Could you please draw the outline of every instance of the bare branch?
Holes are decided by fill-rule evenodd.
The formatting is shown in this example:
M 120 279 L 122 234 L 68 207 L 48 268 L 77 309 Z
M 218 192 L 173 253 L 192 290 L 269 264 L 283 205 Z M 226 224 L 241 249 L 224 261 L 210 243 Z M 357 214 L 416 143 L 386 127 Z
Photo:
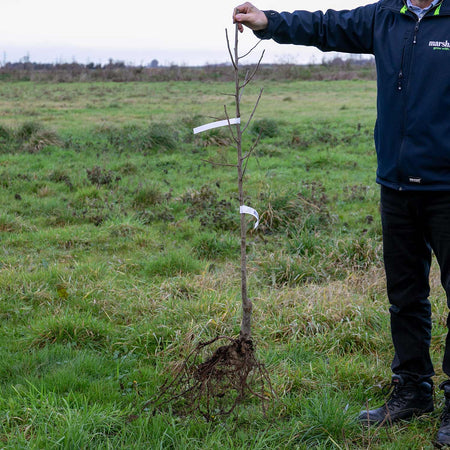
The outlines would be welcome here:
M 247 70 L 246 73 L 244 80 L 244 84 L 242 88 L 239 89 L 239 101 L 240 103 L 243 94 L 244 88 L 248 79 L 249 74 L 249 70 Z
M 251 154 L 254 150 L 258 144 L 261 136 L 262 134 L 262 130 L 261 130 L 258 135 L 252 146 L 248 152 L 242 157 L 242 161 L 247 160 L 248 160 Z
M 251 148 L 247 154 L 243 156 L 242 161 L 246 160 L 245 161 L 245 163 L 243 171 L 243 176 L 244 176 L 246 171 L 249 159 L 249 158 L 258 144 L 262 134 L 262 130 L 261 129 L 256 139 Z
M 263 92 L 263 88 L 261 88 L 261 89 L 254 107 L 250 116 L 246 124 L 242 130 L 242 133 L 244 133 L 248 127 L 253 118 L 255 112 L 257 108 Z
M 256 66 L 251 75 L 247 80 L 247 81 L 242 84 L 239 88 L 242 89 L 253 79 L 260 66 L 262 60 L 265 52 L 265 50 L 264 49 L 259 60 Z
M 237 143 L 238 142 L 238 138 L 235 134 L 232 127 L 231 128 L 230 118 L 227 109 L 226 105 L 224 105 L 224 108 L 226 119 L 228 122 L 228 127 L 232 136 L 233 140 Z
M 229 30 L 225 29 L 226 38 L 227 46 L 230 58 L 235 70 L 238 70 L 237 67 L 235 60 L 234 60 L 230 45 L 230 43 L 228 35 L 228 31 Z
M 256 50 L 256 48 L 262 41 L 263 40 L 259 40 L 248 52 L 238 58 L 241 59 L 242 59 L 249 55 L 255 48 Z

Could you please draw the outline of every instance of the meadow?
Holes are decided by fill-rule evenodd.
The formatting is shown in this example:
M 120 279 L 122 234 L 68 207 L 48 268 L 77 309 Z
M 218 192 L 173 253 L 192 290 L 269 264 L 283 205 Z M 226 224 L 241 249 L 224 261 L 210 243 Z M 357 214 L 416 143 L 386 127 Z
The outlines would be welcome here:
M 276 396 L 265 415 L 257 399 L 248 398 L 231 416 L 207 423 L 201 416 L 179 416 L 167 407 L 154 411 L 148 404 L 177 365 L 197 343 L 222 335 L 237 336 L 240 323 L 239 225 L 236 170 L 224 165 L 236 163 L 233 142 L 225 128 L 193 136 L 192 128 L 223 117 L 224 103 L 231 108 L 233 87 L 227 82 L 87 83 L 0 82 L 0 449 L 71 449 L 220 449 L 311 449 L 431 449 L 442 403 L 439 395 L 435 413 L 388 429 L 364 429 L 354 419 L 362 408 L 378 406 L 386 395 L 392 351 L 382 263 L 379 189 L 375 182 L 376 160 L 372 134 L 376 115 L 375 81 L 256 81 L 246 89 L 242 102 L 243 118 L 248 118 L 261 87 L 265 92 L 243 143 L 248 147 L 260 134 L 260 142 L 250 160 L 245 180 L 247 204 L 258 210 L 262 221 L 256 232 L 248 218 L 249 293 L 254 302 L 253 331 L 258 356 L 268 370 Z M 432 272 L 433 326 L 432 350 L 439 383 L 443 376 L 439 365 L 446 332 L 446 305 L 435 264 Z

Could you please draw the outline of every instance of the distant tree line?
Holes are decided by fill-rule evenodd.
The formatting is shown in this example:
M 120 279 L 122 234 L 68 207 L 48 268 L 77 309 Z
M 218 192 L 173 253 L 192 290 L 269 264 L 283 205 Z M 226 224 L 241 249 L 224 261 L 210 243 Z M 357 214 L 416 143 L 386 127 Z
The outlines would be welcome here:
M 83 64 L 75 62 L 71 63 L 35 63 L 25 58 L 18 62 L 5 62 L 0 67 L 0 81 L 35 81 L 58 82 L 86 82 L 95 81 L 136 82 L 140 81 L 149 82 L 172 81 L 232 81 L 232 74 L 228 64 L 208 65 L 197 67 L 173 65 L 161 67 L 156 59 L 146 66 L 139 66 L 129 65 L 122 61 L 113 61 L 111 58 L 107 64 L 99 64 L 91 63 Z M 376 73 L 374 60 L 348 59 L 335 58 L 335 59 L 317 64 L 298 65 L 294 64 L 262 64 L 258 72 L 257 79 L 268 80 L 323 80 L 376 79 Z

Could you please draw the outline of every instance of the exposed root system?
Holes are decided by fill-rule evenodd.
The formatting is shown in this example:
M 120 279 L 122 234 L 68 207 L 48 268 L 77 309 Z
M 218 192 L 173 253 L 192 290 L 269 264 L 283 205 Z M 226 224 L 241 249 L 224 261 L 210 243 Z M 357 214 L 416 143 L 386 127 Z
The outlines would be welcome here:
M 256 397 L 260 402 L 264 413 L 268 404 L 275 396 L 265 367 L 256 360 L 253 344 L 251 340 L 235 339 L 225 336 L 221 336 L 207 342 L 199 343 L 176 371 L 172 381 L 166 382 L 156 400 L 150 402 L 155 407 L 155 412 L 165 405 L 171 405 L 175 413 L 182 415 L 200 413 L 208 422 L 220 416 L 232 414 L 237 405 L 247 398 Z M 216 347 L 211 356 L 205 358 L 205 354 L 211 346 L 227 339 L 228 344 Z

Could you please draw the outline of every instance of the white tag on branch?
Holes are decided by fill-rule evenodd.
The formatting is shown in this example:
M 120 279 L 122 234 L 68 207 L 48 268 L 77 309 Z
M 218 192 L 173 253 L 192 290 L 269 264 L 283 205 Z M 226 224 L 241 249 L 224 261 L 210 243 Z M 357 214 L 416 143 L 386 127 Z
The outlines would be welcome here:
M 212 129 L 227 126 L 229 125 L 240 124 L 240 118 L 234 118 L 227 120 L 223 120 L 203 125 L 199 127 L 193 129 L 193 133 L 195 134 L 203 132 Z
M 254 226 L 254 230 L 255 229 L 258 227 L 259 223 L 259 216 L 258 212 L 254 209 L 250 207 L 243 205 L 241 206 L 240 207 L 240 213 L 243 214 L 247 214 L 251 215 L 256 218 L 256 222 Z

